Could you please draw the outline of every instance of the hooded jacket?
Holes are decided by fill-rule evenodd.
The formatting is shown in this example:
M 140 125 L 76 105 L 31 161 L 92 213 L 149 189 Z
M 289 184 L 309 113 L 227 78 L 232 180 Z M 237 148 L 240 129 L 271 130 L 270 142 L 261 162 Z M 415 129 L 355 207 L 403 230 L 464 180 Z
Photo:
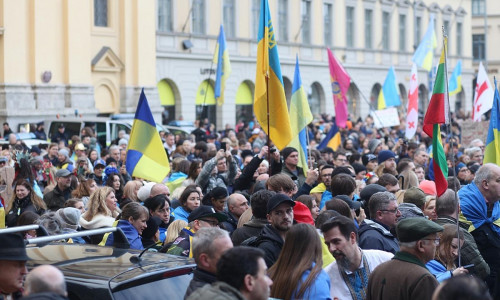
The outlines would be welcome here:
M 399 251 L 399 247 L 397 238 L 385 227 L 381 224 L 371 220 L 366 219 L 361 225 L 358 232 L 359 236 L 359 244 L 360 248 L 365 249 L 373 249 L 385 251 L 393 253 L 393 254 Z
M 266 225 L 262 230 L 258 238 L 257 242 L 258 248 L 262 249 L 266 253 L 264 258 L 267 266 L 269 268 L 276 262 L 283 247 L 284 242 L 276 229 L 271 225 Z
M 188 298 L 192 293 L 206 285 L 209 285 L 217 281 L 216 275 L 198 268 L 194 270 L 193 275 L 193 279 L 191 280 L 186 292 L 184 299 Z
M 144 250 L 142 243 L 141 238 L 138 231 L 137 230 L 129 221 L 125 220 L 119 220 L 117 226 L 119 228 L 121 228 L 127 239 L 130 245 L 130 249 Z M 112 246 L 114 242 L 114 234 L 110 234 L 107 239 L 105 245 L 108 246 Z
M 243 296 L 237 289 L 226 283 L 218 281 L 211 285 L 207 285 L 197 290 L 186 299 L 191 300 L 198 300 L 202 299 L 219 300 L 246 300 Z

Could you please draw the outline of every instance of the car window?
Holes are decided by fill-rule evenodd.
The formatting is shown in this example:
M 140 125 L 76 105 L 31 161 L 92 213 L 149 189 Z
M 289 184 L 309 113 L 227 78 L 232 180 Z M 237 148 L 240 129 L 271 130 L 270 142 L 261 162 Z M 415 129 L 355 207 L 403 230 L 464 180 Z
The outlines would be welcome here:
M 122 300 L 151 299 L 158 299 L 162 298 L 162 295 L 169 299 L 183 299 L 188 286 L 192 278 L 192 274 L 186 274 L 152 282 L 122 290 L 113 293 L 114 299 Z
M 81 122 L 77 122 L 57 121 L 52 121 L 50 125 L 49 132 L 49 139 L 51 139 L 53 135 L 57 133 L 60 124 L 64 124 L 65 128 L 65 133 L 69 140 L 73 135 L 80 136 L 81 124 L 82 126 Z
M 96 129 L 96 137 L 100 145 L 106 145 L 106 122 L 96 122 L 95 131 Z

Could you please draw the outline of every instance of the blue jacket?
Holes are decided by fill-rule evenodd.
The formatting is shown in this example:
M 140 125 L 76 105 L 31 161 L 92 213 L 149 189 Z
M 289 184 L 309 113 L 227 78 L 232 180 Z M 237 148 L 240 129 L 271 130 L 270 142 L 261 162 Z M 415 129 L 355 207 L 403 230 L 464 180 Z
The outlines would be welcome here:
M 132 224 L 126 220 L 119 220 L 117 227 L 122 229 L 130 244 L 130 249 L 135 249 L 142 250 L 143 248 L 141 237 L 138 232 Z M 105 245 L 108 246 L 112 246 L 114 241 L 114 235 L 110 234 L 106 241 Z
M 393 236 L 389 230 L 385 227 L 379 223 L 375 222 L 371 220 L 365 219 L 365 221 L 361 224 L 358 232 L 359 236 L 359 247 L 362 249 L 371 249 L 380 250 L 388 252 L 395 253 L 399 250 L 399 246 L 397 238 Z
M 451 278 L 452 276 L 452 272 L 447 270 L 443 264 L 434 259 L 434 260 L 429 261 L 426 265 L 427 269 L 433 274 L 440 283 L 447 279 Z
M 173 214 L 175 218 L 175 220 L 183 220 L 189 223 L 188 218 L 188 216 L 191 214 L 185 210 L 182 206 L 178 206 L 173 212 Z
M 323 299 L 327 299 L 331 300 L 330 293 L 330 285 L 331 287 L 330 279 L 327 273 L 322 269 L 313 283 L 305 292 L 301 299 L 316 299 L 320 300 Z M 299 285 L 295 291 L 291 299 L 297 299 L 296 295 L 300 289 L 302 283 L 306 280 L 309 275 L 311 270 L 306 270 L 302 275 Z M 313 265 L 314 268 L 314 262 Z

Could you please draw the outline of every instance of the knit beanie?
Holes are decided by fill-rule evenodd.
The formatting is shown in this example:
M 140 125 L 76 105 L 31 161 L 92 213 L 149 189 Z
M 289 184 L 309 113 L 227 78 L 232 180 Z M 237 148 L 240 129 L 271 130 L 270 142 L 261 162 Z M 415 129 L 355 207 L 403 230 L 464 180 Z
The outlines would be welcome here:
M 382 142 L 381 140 L 377 139 L 373 139 L 369 141 L 368 146 L 369 149 L 371 153 L 374 153 L 376 149 Z
M 382 150 L 378 155 L 378 163 L 380 164 L 391 158 L 395 158 L 396 156 L 396 155 L 393 151 L 389 150 Z
M 435 182 L 434 181 L 424 180 L 420 183 L 419 187 L 425 194 L 435 196 L 437 195 L 437 191 Z
M 282 155 L 284 160 L 286 160 L 287 157 L 294 152 L 298 152 L 295 148 L 291 147 L 285 147 L 281 152 Z
M 63 148 L 64 149 L 60 149 L 58 152 L 58 153 L 63 155 L 67 158 L 69 158 L 69 154 L 68 150 Z
M 139 200 L 144 201 L 148 198 L 149 198 L 151 191 L 152 187 L 157 183 L 154 182 L 149 182 L 145 184 L 143 185 L 145 186 L 140 187 L 137 193 L 137 196 Z
M 81 212 L 79 209 L 72 207 L 65 207 L 67 208 L 62 208 L 56 211 L 56 217 L 61 221 L 61 225 L 62 229 L 66 229 L 77 230 L 79 227 L 79 222 L 81 214 Z

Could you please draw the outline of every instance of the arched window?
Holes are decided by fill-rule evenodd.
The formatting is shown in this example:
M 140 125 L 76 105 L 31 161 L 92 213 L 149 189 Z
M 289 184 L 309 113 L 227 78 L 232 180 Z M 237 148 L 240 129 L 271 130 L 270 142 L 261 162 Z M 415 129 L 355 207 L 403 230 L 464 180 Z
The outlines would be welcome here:
M 310 87 L 308 93 L 308 101 L 311 112 L 314 115 L 318 115 L 322 113 L 322 109 L 324 106 L 323 104 L 325 100 L 325 97 L 324 92 L 322 87 L 318 82 L 314 82 Z
M 214 94 L 213 81 L 211 80 L 204 80 L 199 86 L 196 96 L 195 105 L 196 103 L 196 119 L 198 120 L 207 118 L 211 124 L 216 124 L 216 103 Z
M 175 112 L 176 96 L 178 93 L 177 88 L 173 82 L 167 79 L 162 79 L 164 80 L 159 81 L 157 85 L 161 106 L 163 107 L 162 118 L 162 124 L 167 124 L 171 121 L 176 120 L 176 110 Z
M 245 122 L 250 122 L 253 118 L 253 103 L 254 97 L 253 93 L 254 87 L 253 83 L 250 81 L 243 81 L 239 86 L 237 92 L 235 101 L 236 107 L 236 120 L 238 123 L 241 119 Z

